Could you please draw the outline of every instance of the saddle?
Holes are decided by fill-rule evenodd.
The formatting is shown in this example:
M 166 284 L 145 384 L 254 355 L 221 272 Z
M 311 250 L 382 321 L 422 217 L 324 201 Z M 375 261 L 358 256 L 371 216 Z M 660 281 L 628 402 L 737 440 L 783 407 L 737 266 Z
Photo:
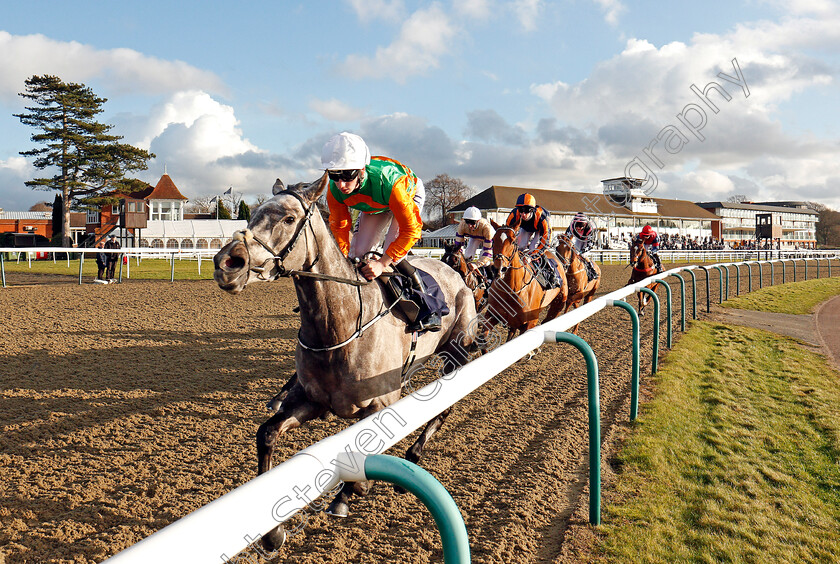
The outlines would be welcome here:
M 447 315 L 449 310 L 445 297 L 436 280 L 428 273 L 418 268 L 400 263 L 392 268 L 392 275 L 380 278 L 392 300 L 388 305 L 396 307 L 403 313 L 410 327 L 436 313 L 440 317 Z M 416 273 L 421 284 L 419 288 L 406 273 L 400 270 L 410 270 Z M 401 262 L 408 262 L 407 258 Z M 422 331 L 425 327 L 418 327 Z
M 559 271 L 560 265 L 556 258 L 542 253 L 531 261 L 534 276 L 543 289 L 546 290 L 562 287 L 562 278 Z

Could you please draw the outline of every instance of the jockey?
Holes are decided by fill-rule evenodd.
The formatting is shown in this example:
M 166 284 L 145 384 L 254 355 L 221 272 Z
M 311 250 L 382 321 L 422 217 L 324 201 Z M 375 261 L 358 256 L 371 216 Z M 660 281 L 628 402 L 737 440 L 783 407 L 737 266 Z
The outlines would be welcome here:
M 663 272 L 663 269 L 660 258 L 658 254 L 660 243 L 660 238 L 651 226 L 647 223 L 637 237 L 644 245 L 648 253 L 651 257 L 657 270 L 657 274 Z
M 542 207 L 537 205 L 535 198 L 526 192 L 518 197 L 515 208 L 511 211 L 506 221 L 506 225 L 517 231 L 517 244 L 519 249 L 534 254 L 545 250 L 548 244 L 550 236 L 550 228 L 548 220 L 548 213 Z
M 406 166 L 395 160 L 380 156 L 371 157 L 369 149 L 363 139 L 357 135 L 344 132 L 330 138 L 323 147 L 321 161 L 329 177 L 329 187 L 326 198 L 330 213 L 329 224 L 342 252 L 350 258 L 361 258 L 379 245 L 382 233 L 388 227 L 383 244 L 385 251 L 379 259 L 371 260 L 359 270 L 369 281 L 377 278 L 390 264 L 410 280 L 415 290 L 425 295 L 426 288 L 418 272 L 404 258 L 421 236 L 422 222 L 420 214 L 425 198 L 425 189 L 421 180 Z M 408 327 L 410 331 L 439 331 L 441 327 L 440 314 L 433 312 Z M 350 208 L 360 211 L 356 229 L 351 236 L 352 220 Z
M 594 280 L 599 277 L 590 259 L 584 255 L 591 249 L 595 242 L 597 234 L 597 230 L 593 222 L 582 212 L 578 212 L 573 218 L 568 227 L 565 234 L 570 240 L 580 256 L 585 266 L 589 280 Z
M 469 240 L 463 253 L 471 270 L 489 264 L 492 260 L 492 241 L 495 231 L 488 220 L 483 218 L 478 208 L 471 206 L 466 209 L 456 231 L 455 240 L 455 250 L 463 246 L 465 239 Z M 476 253 L 480 248 L 481 252 L 479 256 L 475 258 Z
M 559 287 L 560 279 L 555 269 L 559 267 L 551 261 L 543 261 L 544 251 L 548 248 L 551 232 L 549 221 L 549 213 L 543 208 L 537 204 L 535 199 L 531 194 L 525 193 L 518 197 L 515 207 L 510 213 L 505 224 L 517 231 L 517 247 L 528 255 L 540 259 L 535 261 L 538 270 L 542 270 L 547 277 L 547 287 Z

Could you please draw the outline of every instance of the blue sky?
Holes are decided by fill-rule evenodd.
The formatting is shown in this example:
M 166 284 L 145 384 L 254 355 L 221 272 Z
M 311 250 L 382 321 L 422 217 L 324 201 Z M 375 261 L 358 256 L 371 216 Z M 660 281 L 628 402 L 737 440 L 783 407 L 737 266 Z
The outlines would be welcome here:
M 219 194 L 231 186 L 249 202 L 268 192 L 277 176 L 290 183 L 317 178 L 321 145 L 330 135 L 345 130 L 363 135 L 374 153 L 401 159 L 426 180 L 443 173 L 459 178 L 479 192 L 493 184 L 597 192 L 601 179 L 624 175 L 648 176 L 652 196 L 697 201 L 722 200 L 739 193 L 755 200 L 815 200 L 840 210 L 840 174 L 837 81 L 840 46 L 840 4 L 818 0 L 681 3 L 619 0 L 519 1 L 472 0 L 425 2 L 374 0 L 233 3 L 229 2 L 36 2 L 5 6 L 0 23 L 0 208 L 23 211 L 39 200 L 53 201 L 54 193 L 31 191 L 22 182 L 42 174 L 18 153 L 33 147 L 30 129 L 11 114 L 23 111 L 24 81 L 31 75 L 50 74 L 87 85 L 107 100 L 100 120 L 115 125 L 113 132 L 158 155 L 138 177 L 154 185 L 165 168 L 187 198 Z M 717 114 L 691 90 L 715 82 L 721 89 L 708 94 Z

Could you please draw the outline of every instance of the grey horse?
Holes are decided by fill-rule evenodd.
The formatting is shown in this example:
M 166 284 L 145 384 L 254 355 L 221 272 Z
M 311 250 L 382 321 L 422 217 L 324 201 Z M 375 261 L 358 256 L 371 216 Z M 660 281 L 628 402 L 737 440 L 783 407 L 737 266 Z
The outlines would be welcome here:
M 233 294 L 241 292 L 249 282 L 275 279 L 282 276 L 292 276 L 299 304 L 301 325 L 295 356 L 296 373 L 283 393 L 278 411 L 259 427 L 257 434 L 258 474 L 271 469 L 271 456 L 279 436 L 307 421 L 331 412 L 342 418 L 363 418 L 392 404 L 400 398 L 405 364 L 411 353 L 412 334 L 407 332 L 405 319 L 397 308 L 389 308 L 392 301 L 380 282 L 369 283 L 359 274 L 355 265 L 343 255 L 315 204 L 329 184 L 326 173 L 316 182 L 296 184 L 287 188 L 278 180 L 273 189 L 275 196 L 256 209 L 247 229 L 239 232 L 214 258 L 214 278 L 221 288 Z M 463 365 L 474 348 L 473 327 L 476 316 L 474 296 L 456 272 L 438 260 L 416 257 L 410 262 L 435 277 L 446 299 L 450 313 L 442 316 L 442 331 L 422 333 L 417 339 L 413 367 L 437 353 L 452 361 L 451 370 Z M 340 516 L 348 516 L 350 495 L 367 493 L 367 483 L 347 483 L 326 512 Z M 448 409 L 428 423 L 417 440 L 406 452 L 406 460 L 419 461 L 423 446 L 440 427 L 449 413 Z M 263 540 L 276 547 L 284 538 L 282 525 Z

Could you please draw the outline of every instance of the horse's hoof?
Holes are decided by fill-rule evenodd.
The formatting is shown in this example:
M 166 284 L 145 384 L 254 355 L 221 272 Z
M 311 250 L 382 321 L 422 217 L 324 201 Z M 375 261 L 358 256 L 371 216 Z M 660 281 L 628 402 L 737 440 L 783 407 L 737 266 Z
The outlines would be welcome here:
M 349 507 L 347 503 L 335 499 L 325 511 L 329 515 L 336 517 L 345 518 L 349 516 Z
M 282 524 L 276 527 L 261 537 L 260 542 L 263 548 L 269 552 L 276 552 L 285 542 L 287 537 L 286 532 Z
M 407 490 L 406 490 L 402 487 L 398 485 L 394 485 L 394 492 L 401 495 L 407 493 Z

